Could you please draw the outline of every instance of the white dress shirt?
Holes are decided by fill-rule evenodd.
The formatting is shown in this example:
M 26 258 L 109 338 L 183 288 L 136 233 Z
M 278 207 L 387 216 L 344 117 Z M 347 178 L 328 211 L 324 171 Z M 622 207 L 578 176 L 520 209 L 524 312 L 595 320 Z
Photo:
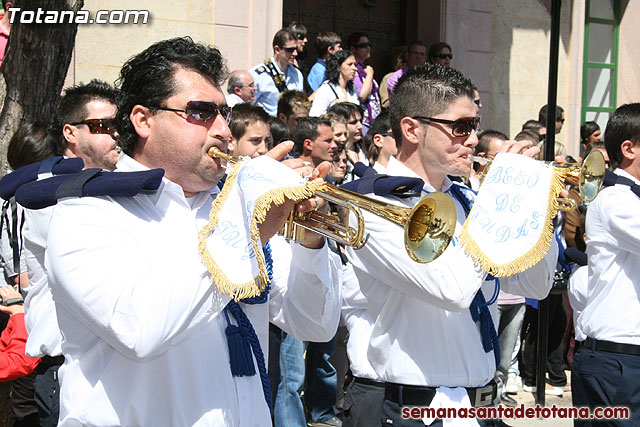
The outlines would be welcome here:
M 261 67 L 267 68 L 265 64 L 261 63 L 249 70 L 250 73 L 254 79 L 257 89 L 255 93 L 255 102 L 259 105 L 264 108 L 267 113 L 275 117 L 277 114 L 277 106 L 280 95 L 280 92 L 268 71 L 269 70 L 259 73 L 256 70 Z M 293 64 L 288 65 L 286 78 L 272 56 L 271 60 L 277 72 L 282 75 L 287 89 L 302 91 L 304 90 L 303 74 Z
M 584 309 L 587 297 L 588 279 L 588 265 L 578 267 L 571 275 L 569 282 L 568 296 L 573 313 L 573 317 L 576 341 L 583 341 L 587 338 L 578 325 L 578 318 Z
M 238 104 L 244 103 L 245 101 L 235 93 L 230 93 L 232 94 L 226 94 L 225 97 L 227 104 L 227 106 L 232 107 Z
M 640 199 L 631 190 L 629 186 L 619 184 L 603 189 L 589 206 L 586 219 L 588 265 L 589 269 L 587 294 L 585 307 L 577 321 L 577 326 L 590 338 L 621 343 L 640 345 L 640 214 Z M 617 169 L 614 173 L 632 180 L 638 184 L 640 182 L 627 172 Z
M 458 220 L 452 243 L 439 258 L 427 264 L 416 263 L 406 254 L 402 228 L 380 217 L 364 212 L 369 240 L 364 247 L 356 251 L 348 247 L 347 254 L 353 265 L 374 322 L 367 357 L 379 377 L 388 382 L 423 386 L 470 387 L 485 386 L 493 377 L 496 369 L 494 355 L 483 351 L 478 323 L 472 320 L 469 307 L 477 291 L 481 287 L 486 300 L 490 300 L 495 288 L 494 281 L 484 281 L 486 273 L 479 268 L 456 240 L 466 215 L 459 201 L 453 198 L 457 211 Z M 508 278 L 499 279 L 503 290 L 535 298 L 543 298 L 548 294 L 557 257 L 557 245 L 552 241 L 551 249 L 543 261 L 525 272 Z M 417 177 L 415 173 L 392 157 L 387 168 L 388 175 Z M 420 198 L 404 199 L 372 196 L 400 206 L 413 207 Z M 497 326 L 497 304 L 491 304 L 490 309 L 495 326 Z M 448 191 L 452 184 L 447 178 L 442 191 Z M 425 184 L 425 190 L 430 192 L 434 189 Z
M 60 368 L 60 426 L 125 426 L 265 426 L 271 423 L 259 374 L 249 377 L 233 377 L 230 372 L 225 317 L 221 312 L 230 300 L 217 289 L 199 255 L 197 233 L 208 222 L 210 209 L 218 189 L 185 198 L 182 188 L 165 178 L 158 192 L 128 198 L 94 197 L 66 199 L 58 202 L 53 212 L 46 256 L 46 265 L 63 337 L 62 348 L 66 363 Z M 327 248 L 312 250 L 293 244 L 290 257 L 277 258 L 287 244 L 276 244 L 273 253 L 274 282 L 271 296 L 278 304 L 241 305 L 256 331 L 266 360 L 269 319 L 298 339 L 329 340 L 335 333 L 340 306 L 340 262 L 329 255 Z M 119 171 L 141 170 L 146 168 L 124 155 L 117 166 Z
M 357 277 L 351 263 L 347 263 L 343 268 L 343 284 L 342 295 L 343 299 L 342 310 L 342 314 L 349 332 L 349 338 L 346 345 L 346 349 L 349 360 L 350 369 L 355 377 L 364 378 L 381 381 L 367 358 L 367 352 L 373 326 L 373 321 L 369 315 L 367 301 L 360 289 Z
M 45 271 L 45 252 L 53 206 L 38 210 L 25 209 L 24 250 L 30 282 L 30 290 L 25 300 L 25 322 L 28 335 L 26 346 L 26 354 L 31 357 L 58 356 L 62 354 L 61 346 L 62 340 L 57 318 L 55 305 L 48 282 L 47 275 Z
M 325 81 L 317 90 L 315 93 L 313 103 L 308 115 L 311 117 L 316 117 L 326 113 L 329 108 L 341 99 L 344 101 L 343 97 L 344 93 L 342 89 L 336 84 Z M 347 96 L 346 101 L 355 104 L 359 104 L 358 96 L 355 91 L 347 91 Z

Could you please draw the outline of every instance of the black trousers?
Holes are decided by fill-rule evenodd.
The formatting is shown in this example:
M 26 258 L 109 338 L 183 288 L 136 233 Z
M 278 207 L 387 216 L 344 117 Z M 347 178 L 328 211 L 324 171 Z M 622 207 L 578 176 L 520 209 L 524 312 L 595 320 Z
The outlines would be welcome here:
M 561 294 L 558 295 L 549 295 L 548 299 L 549 307 L 549 318 L 547 362 L 547 371 L 549 375 L 549 383 L 554 386 L 561 387 L 565 386 L 567 382 L 566 375 L 564 371 L 563 348 L 563 341 L 567 318 L 563 302 L 563 298 Z M 522 379 L 524 384 L 530 386 L 535 386 L 537 345 L 538 335 L 538 310 L 527 305 L 523 327 L 523 339 L 525 346 L 522 354 L 520 370 Z
M 640 426 L 640 356 L 614 353 L 595 350 L 582 345 L 574 355 L 571 376 L 573 407 L 589 407 L 589 408 L 622 406 L 630 408 L 630 419 L 604 420 L 574 420 L 574 426 Z
M 57 426 L 59 415 L 59 396 L 60 388 L 58 380 L 58 370 L 61 365 L 56 364 L 51 365 L 41 362 L 36 371 L 36 376 L 34 380 L 35 400 L 38 410 L 42 427 L 53 427 Z
M 344 413 L 343 418 L 343 427 L 381 427 L 381 422 L 382 405 L 384 400 L 385 390 L 384 385 L 365 384 L 357 382 L 353 379 L 346 390 L 343 408 Z

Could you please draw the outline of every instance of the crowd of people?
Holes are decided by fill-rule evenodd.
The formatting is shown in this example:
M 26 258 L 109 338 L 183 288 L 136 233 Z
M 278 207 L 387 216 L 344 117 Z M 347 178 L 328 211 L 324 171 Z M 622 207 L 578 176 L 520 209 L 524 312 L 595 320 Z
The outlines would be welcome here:
M 308 40 L 305 25 L 294 23 L 273 35 L 273 56 L 250 69 L 228 72 L 220 51 L 185 37 L 160 41 L 126 61 L 115 86 L 96 80 L 64 90 L 51 123 L 23 123 L 8 144 L 10 171 L 0 182 L 3 203 L 0 259 L 7 286 L 0 288 L 0 311 L 11 316 L 0 340 L 0 380 L 13 380 L 14 426 L 113 426 L 199 425 L 232 426 L 348 426 L 505 425 L 503 419 L 409 419 L 403 409 L 417 407 L 471 408 L 518 404 L 513 395 L 520 390 L 535 392 L 538 302 L 547 298 L 550 309 L 546 394 L 562 395 L 568 382 L 565 370 L 571 370 L 574 406 L 628 406 L 632 419 L 612 421 L 613 425 L 634 425 L 640 414 L 634 376 L 640 350 L 637 291 L 639 240 L 635 235 L 640 177 L 640 105 L 629 103 L 612 114 L 602 139 L 598 124 L 586 121 L 581 128 L 581 152 L 570 157 L 564 144 L 555 140 L 556 163 L 579 162 L 593 150 L 601 150 L 610 168 L 601 194 L 588 207 L 575 188 L 569 192 L 581 209 L 556 215 L 550 248 L 538 263 L 520 273 L 496 279 L 476 262 L 458 239 L 489 166 L 470 157 L 493 159 L 499 154 L 512 153 L 534 158 L 544 151 L 547 116 L 555 113 L 556 134 L 562 132 L 564 109 L 545 106 L 512 139 L 497 129 L 480 129 L 478 88 L 454 67 L 452 46 L 413 41 L 400 51 L 393 71 L 380 79 L 368 64 L 373 48 L 367 33 L 354 31 L 344 42 L 336 32 L 320 33 L 315 40 L 319 58 L 311 65 L 299 60 Z M 233 184 L 226 161 L 209 154 L 212 147 L 257 166 L 268 156 L 317 184 L 339 185 L 399 207 L 412 208 L 426 195 L 440 191 L 450 198 L 457 212 L 450 245 L 431 263 L 419 263 L 406 253 L 403 229 L 371 210 L 362 213 L 368 238 L 361 249 L 345 246 L 310 230 L 290 242 L 277 234 L 293 210 L 330 213 L 337 207 L 317 196 L 273 204 L 257 229 L 269 280 L 257 295 L 239 299 L 220 288 L 202 256 L 198 234 Z M 215 233 L 226 227 L 252 228 L 238 211 L 238 224 L 215 224 Z M 243 184 L 258 189 L 264 169 Z M 252 249 L 234 264 L 257 255 Z

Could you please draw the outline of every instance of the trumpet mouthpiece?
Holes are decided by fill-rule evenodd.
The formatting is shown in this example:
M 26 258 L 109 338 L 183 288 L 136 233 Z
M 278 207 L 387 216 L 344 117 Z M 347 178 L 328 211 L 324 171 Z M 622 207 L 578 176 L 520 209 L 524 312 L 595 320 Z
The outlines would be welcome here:
M 467 160 L 478 163 L 481 165 L 486 165 L 489 163 L 489 159 L 469 154 L 467 157 Z
M 219 148 L 214 146 L 215 147 L 211 147 L 208 151 L 208 155 L 213 158 L 218 158 L 227 160 L 230 156 L 226 153 L 222 152 Z

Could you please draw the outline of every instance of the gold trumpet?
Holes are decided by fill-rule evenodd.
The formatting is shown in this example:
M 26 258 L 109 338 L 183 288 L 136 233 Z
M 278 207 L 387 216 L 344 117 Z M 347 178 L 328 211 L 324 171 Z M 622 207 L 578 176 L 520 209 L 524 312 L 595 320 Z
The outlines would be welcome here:
M 349 215 L 339 216 L 335 214 L 328 215 L 317 211 L 302 213 L 294 208 L 284 225 L 282 233 L 285 238 L 299 241 L 303 239 L 303 231 L 307 229 L 358 250 L 366 244 L 368 237 L 365 233 L 365 222 L 361 210 L 365 210 L 403 227 L 405 248 L 409 256 L 416 262 L 425 263 L 432 261 L 442 254 L 451 241 L 457 220 L 456 209 L 450 197 L 440 192 L 431 193 L 420 200 L 413 208 L 401 207 L 359 194 L 324 182 L 314 195 L 345 208 L 355 216 L 357 224 L 355 228 L 349 225 Z M 242 160 L 222 152 L 216 147 L 211 147 L 208 152 L 209 157 L 224 159 L 231 164 Z
M 544 163 L 561 170 L 564 175 L 565 182 L 578 187 L 582 198 L 585 203 L 590 203 L 595 199 L 599 192 L 604 181 L 606 166 L 605 160 L 603 154 L 597 150 L 593 150 L 584 160 L 582 163 L 552 162 L 544 162 Z M 562 211 L 571 211 L 577 208 L 575 200 L 562 197 L 557 197 L 558 209 Z M 481 175 L 480 179 L 483 180 L 487 173 L 492 163 L 491 159 L 469 155 L 469 159 L 486 166 Z

